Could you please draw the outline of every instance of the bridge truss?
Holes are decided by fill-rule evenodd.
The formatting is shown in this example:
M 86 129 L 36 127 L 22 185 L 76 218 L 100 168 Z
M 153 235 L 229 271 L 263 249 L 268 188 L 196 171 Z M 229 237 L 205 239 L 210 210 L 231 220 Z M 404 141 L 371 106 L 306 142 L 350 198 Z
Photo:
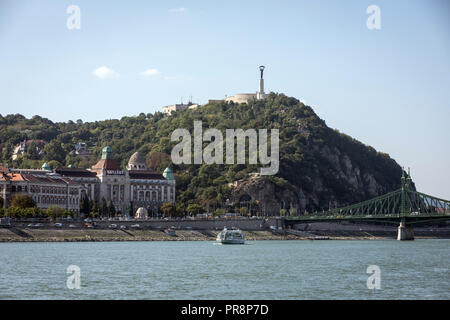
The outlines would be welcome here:
M 307 214 L 296 216 L 285 217 L 285 224 L 292 224 L 305 222 L 338 221 L 343 220 L 366 221 L 375 221 L 393 223 L 397 223 L 400 221 L 406 224 L 422 223 L 430 221 L 446 220 L 450 220 L 450 201 L 438 198 L 413 190 L 411 186 L 411 177 L 408 169 L 408 175 L 406 178 L 403 171 L 401 188 L 390 193 L 359 203 L 340 208 L 332 209 L 326 211 Z

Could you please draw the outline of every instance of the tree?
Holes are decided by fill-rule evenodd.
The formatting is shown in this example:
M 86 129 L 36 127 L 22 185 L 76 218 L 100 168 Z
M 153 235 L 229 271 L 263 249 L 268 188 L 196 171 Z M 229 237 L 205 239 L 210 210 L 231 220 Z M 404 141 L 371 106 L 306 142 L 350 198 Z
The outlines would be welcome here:
M 53 160 L 49 161 L 48 162 L 48 163 L 50 167 L 50 168 L 55 169 L 61 167 L 62 167 L 62 165 L 59 161 Z
M 104 197 L 103 196 L 100 202 L 99 208 L 99 212 L 100 216 L 105 216 L 109 214 L 108 205 Z
M 45 156 L 44 155 L 45 160 L 49 161 L 53 160 L 57 161 L 61 163 L 64 161 L 66 155 L 64 150 L 61 144 L 58 140 L 53 140 L 47 144 L 44 148 L 44 152 Z
M 165 214 L 163 215 L 172 217 L 177 216 L 177 210 L 176 205 L 170 202 L 167 202 L 162 204 L 160 210 Z
M 30 143 L 27 148 L 26 154 L 29 159 L 35 160 L 39 159 L 39 155 L 37 150 L 37 146 L 35 142 L 34 141 Z
M 240 211 L 240 214 L 244 216 L 249 214 L 249 209 L 246 207 L 241 207 L 239 211 Z
M 204 209 L 201 205 L 197 204 L 191 204 L 187 206 L 186 211 L 192 216 L 203 213 Z
M 86 194 L 84 192 L 81 196 L 80 205 L 80 213 L 83 213 L 88 216 L 91 211 L 89 200 Z
M 182 217 L 183 216 L 184 216 L 186 211 L 186 207 L 184 203 L 177 203 L 176 207 L 177 215 L 178 216 Z
M 31 197 L 27 195 L 20 194 L 13 196 L 13 197 L 11 201 L 11 207 L 22 208 L 28 208 L 35 207 L 35 203 Z
M 161 171 L 170 166 L 171 164 L 171 159 L 170 155 L 165 153 L 159 152 L 153 152 L 148 155 L 147 154 L 146 161 L 147 167 L 157 171 Z
M 99 207 L 97 203 L 93 200 L 91 200 L 90 205 L 91 211 L 91 215 L 94 216 L 98 215 L 99 213 Z
M 108 210 L 109 216 L 114 217 L 116 213 L 116 209 L 113 203 L 112 202 L 111 200 L 108 207 Z
M 64 215 L 65 211 L 64 209 L 56 205 L 52 205 L 45 211 L 47 211 L 47 215 L 50 219 L 55 220 L 57 220 L 55 219 L 61 217 Z
M 130 204 L 128 208 L 127 207 L 128 211 L 127 214 L 131 217 L 133 217 L 135 212 L 134 209 L 133 201 L 130 201 Z
M 217 217 L 221 217 L 225 215 L 226 211 L 224 208 L 217 208 L 213 214 L 213 215 Z

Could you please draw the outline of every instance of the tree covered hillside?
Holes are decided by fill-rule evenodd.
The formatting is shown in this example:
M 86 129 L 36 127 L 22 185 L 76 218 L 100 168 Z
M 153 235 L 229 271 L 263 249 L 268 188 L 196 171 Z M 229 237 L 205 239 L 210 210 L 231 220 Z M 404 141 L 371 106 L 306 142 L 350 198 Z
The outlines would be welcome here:
M 317 210 L 361 201 L 393 190 L 400 185 L 401 168 L 389 155 L 379 152 L 348 136 L 330 128 L 315 114 L 312 108 L 301 103 L 297 99 L 280 94 L 271 93 L 265 100 L 254 101 L 244 104 L 217 102 L 191 110 L 179 111 L 169 117 L 159 112 L 114 120 L 87 122 L 80 121 L 59 124 L 38 116 L 27 119 L 21 115 L 0 116 L 0 146 L 2 162 L 12 167 L 39 167 L 46 161 L 54 168 L 61 166 L 89 167 L 99 159 L 102 148 L 108 145 L 112 147 L 114 157 L 123 168 L 132 154 L 137 150 L 146 156 L 148 166 L 160 172 L 169 165 L 173 169 L 177 183 L 177 202 L 183 205 L 199 203 L 209 208 L 222 207 L 227 199 L 236 204 L 240 202 L 253 203 L 253 210 L 265 211 L 290 210 Z M 217 128 L 225 135 L 225 129 L 280 129 L 280 168 L 276 176 L 258 176 L 259 165 L 173 165 L 170 160 L 171 149 L 179 142 L 171 142 L 170 138 L 173 131 L 178 128 L 185 128 L 193 133 L 194 120 L 202 120 L 204 131 L 209 128 Z M 23 140 L 44 140 L 43 155 L 38 154 L 33 147 L 15 160 L 11 159 L 13 148 Z M 84 141 L 92 151 L 91 157 L 79 157 L 74 152 L 74 144 Z

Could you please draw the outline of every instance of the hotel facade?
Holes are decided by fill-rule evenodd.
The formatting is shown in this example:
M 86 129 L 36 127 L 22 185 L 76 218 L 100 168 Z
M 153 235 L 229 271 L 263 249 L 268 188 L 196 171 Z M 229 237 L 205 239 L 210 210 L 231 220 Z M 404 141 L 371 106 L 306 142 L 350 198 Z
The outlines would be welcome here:
M 102 158 L 90 169 L 72 168 L 59 168 L 54 171 L 45 163 L 41 170 L 27 169 L 12 169 L 0 165 L 0 196 L 3 200 L 4 209 L 10 205 L 12 197 L 17 194 L 28 194 L 35 202 L 37 206 L 43 209 L 56 205 L 68 210 L 79 212 L 81 198 L 85 197 L 98 203 L 103 199 L 114 205 L 117 211 L 134 216 L 136 210 L 140 207 L 155 211 L 165 202 L 175 202 L 175 181 L 172 171 L 168 168 L 161 174 L 147 168 L 144 157 L 138 151 L 132 155 L 125 170 L 122 170 L 113 158 L 111 147 L 105 147 L 102 151 Z

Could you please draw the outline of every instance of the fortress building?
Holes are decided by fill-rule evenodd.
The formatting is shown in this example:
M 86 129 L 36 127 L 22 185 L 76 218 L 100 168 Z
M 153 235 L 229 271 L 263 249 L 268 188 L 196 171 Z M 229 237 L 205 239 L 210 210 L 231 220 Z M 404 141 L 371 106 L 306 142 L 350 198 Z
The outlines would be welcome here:
M 267 96 L 264 91 L 264 84 L 263 73 L 266 66 L 259 66 L 260 73 L 259 86 L 259 90 L 255 93 L 241 93 L 228 97 L 224 99 L 212 99 L 208 100 L 207 104 L 224 101 L 226 102 L 243 103 L 247 103 L 252 100 L 259 100 L 263 99 Z M 199 107 L 201 105 L 190 102 L 187 104 L 176 104 L 162 107 L 162 113 L 169 115 L 176 111 L 190 109 L 194 109 Z
M 260 71 L 259 90 L 259 91 L 255 93 L 244 93 L 236 94 L 232 96 L 226 98 L 224 101 L 228 102 L 241 103 L 247 103 L 251 100 L 259 100 L 264 99 L 266 95 L 264 91 L 264 83 L 263 74 L 265 67 L 266 66 L 261 66 L 259 67 Z
M 163 107 L 162 112 L 165 114 L 169 115 L 176 111 L 190 109 L 195 109 L 200 106 L 199 105 L 199 104 L 188 102 L 188 104 L 178 104 L 170 105 Z

